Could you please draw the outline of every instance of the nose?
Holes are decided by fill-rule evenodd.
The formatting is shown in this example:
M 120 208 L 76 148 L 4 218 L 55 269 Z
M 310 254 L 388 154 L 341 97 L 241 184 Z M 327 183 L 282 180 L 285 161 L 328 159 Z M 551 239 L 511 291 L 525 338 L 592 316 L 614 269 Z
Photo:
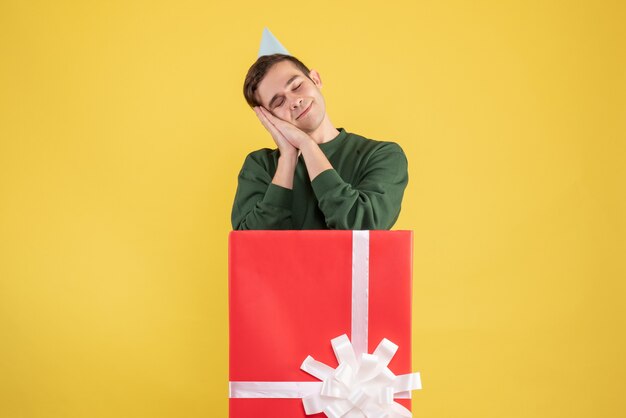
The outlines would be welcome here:
M 291 109 L 294 110 L 302 106 L 303 102 L 303 98 L 299 97 L 294 97 L 292 100 Z

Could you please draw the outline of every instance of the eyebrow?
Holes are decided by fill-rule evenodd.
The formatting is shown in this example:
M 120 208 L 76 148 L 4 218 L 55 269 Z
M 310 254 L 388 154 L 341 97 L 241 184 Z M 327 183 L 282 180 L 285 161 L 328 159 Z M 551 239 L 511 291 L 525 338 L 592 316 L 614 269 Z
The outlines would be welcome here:
M 268 108 L 271 108 L 274 101 L 280 97 L 280 94 L 278 93 L 273 96 L 268 105 Z M 295 79 L 301 75 L 297 74 L 293 76 L 286 82 L 285 87 L 289 86 L 290 83 L 294 81 L 294 79 Z

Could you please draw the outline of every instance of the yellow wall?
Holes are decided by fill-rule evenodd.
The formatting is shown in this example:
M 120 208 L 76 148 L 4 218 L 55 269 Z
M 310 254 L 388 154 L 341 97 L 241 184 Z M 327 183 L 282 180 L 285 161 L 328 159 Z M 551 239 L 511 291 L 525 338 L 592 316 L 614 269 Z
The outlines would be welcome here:
M 248 151 L 273 144 L 241 96 L 243 77 L 256 55 L 262 29 L 266 24 L 291 52 L 321 73 L 330 116 L 336 125 L 370 137 L 398 141 L 409 155 L 410 182 L 397 228 L 415 230 L 414 289 L 414 365 L 422 374 L 425 389 L 414 396 L 417 417 L 616 417 L 625 415 L 626 255 L 626 7 L 622 1 L 409 1 L 399 2 L 327 1 L 305 2 L 143 1 L 0 1 L 0 417 L 226 417 L 227 402 L 227 236 L 237 173 Z

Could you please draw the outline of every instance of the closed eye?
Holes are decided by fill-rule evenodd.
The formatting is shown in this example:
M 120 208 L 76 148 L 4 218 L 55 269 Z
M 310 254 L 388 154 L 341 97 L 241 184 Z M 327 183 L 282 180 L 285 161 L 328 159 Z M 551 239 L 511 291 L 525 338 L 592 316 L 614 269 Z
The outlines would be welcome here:
M 275 108 L 279 107 L 283 105 L 285 101 L 283 99 L 280 103 L 275 105 L 274 108 Z M 301 83 L 292 90 L 295 91 L 299 89 L 299 87 L 303 84 Z

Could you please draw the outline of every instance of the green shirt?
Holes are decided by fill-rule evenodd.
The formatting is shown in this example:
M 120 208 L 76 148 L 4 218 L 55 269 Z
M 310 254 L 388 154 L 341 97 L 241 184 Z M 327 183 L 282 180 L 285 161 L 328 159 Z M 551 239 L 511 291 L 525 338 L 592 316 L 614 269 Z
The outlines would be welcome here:
M 295 172 L 292 190 L 273 184 L 272 180 L 277 168 L 279 151 L 265 148 L 251 153 L 247 156 L 238 178 L 238 186 L 232 211 L 232 225 L 235 230 L 245 230 L 296 229 L 300 230 L 323 229 L 346 229 L 355 230 L 390 229 L 398 218 L 404 191 L 408 181 L 407 160 L 400 146 L 396 143 L 371 140 L 339 128 L 340 133 L 332 140 L 319 145 L 333 167 L 320 173 L 314 180 L 310 181 L 303 157 L 299 157 Z

